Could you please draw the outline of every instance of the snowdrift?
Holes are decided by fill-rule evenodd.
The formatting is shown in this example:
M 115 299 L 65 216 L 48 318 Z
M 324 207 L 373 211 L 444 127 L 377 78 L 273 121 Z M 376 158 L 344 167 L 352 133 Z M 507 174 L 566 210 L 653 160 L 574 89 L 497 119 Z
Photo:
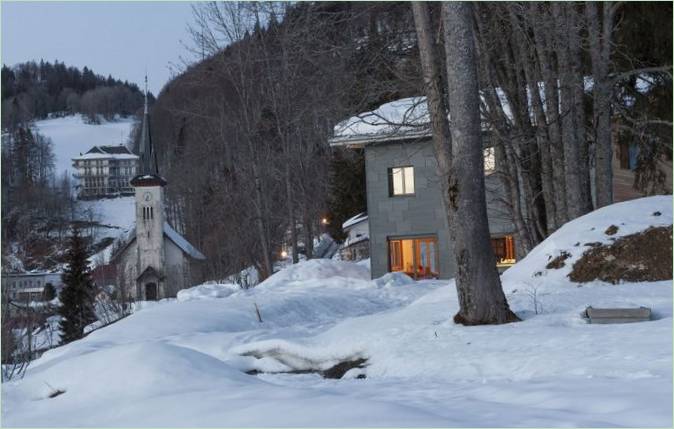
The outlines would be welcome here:
M 252 290 L 233 290 L 232 285 L 203 285 L 184 291 L 179 300 L 161 301 L 69 345 L 49 351 L 31 365 L 24 379 L 2 384 L 4 426 L 190 426 L 315 426 L 434 426 L 557 426 L 604 427 L 615 426 L 670 427 L 672 423 L 672 281 L 609 284 L 600 281 L 578 284 L 567 279 L 572 266 L 587 248 L 582 244 L 591 241 L 612 242 L 605 232 L 612 224 L 619 227 L 613 238 L 672 223 L 672 197 L 654 197 L 614 205 L 568 223 L 501 277 L 511 307 L 524 321 L 500 326 L 464 327 L 451 322 L 458 305 L 453 281 L 415 281 L 395 273 L 372 281 L 365 266 L 328 260 L 308 261 L 285 269 Z M 587 306 L 649 306 L 657 317 L 649 322 L 620 325 L 590 325 L 578 315 Z M 346 359 L 367 359 L 365 367 L 351 370 L 340 380 L 325 379 L 317 374 L 288 374 L 283 372 L 324 369 Z M 563 251 L 571 254 L 559 269 L 544 268 Z M 49 399 L 52 388 L 65 393 Z M 255 305 L 259 308 L 264 322 L 257 321 Z

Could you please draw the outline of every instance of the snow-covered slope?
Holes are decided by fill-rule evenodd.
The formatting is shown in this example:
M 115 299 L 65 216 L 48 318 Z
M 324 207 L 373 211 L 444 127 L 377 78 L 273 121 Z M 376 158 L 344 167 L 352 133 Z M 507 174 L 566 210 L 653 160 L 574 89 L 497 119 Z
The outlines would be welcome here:
M 40 133 L 52 139 L 54 145 L 55 163 L 55 173 L 59 176 L 66 170 L 73 174 L 72 163 L 71 159 L 87 151 L 96 145 L 110 145 L 127 144 L 134 120 L 122 118 L 112 122 L 104 122 L 98 125 L 85 123 L 80 114 L 60 118 L 48 119 L 35 122 L 35 126 Z
M 3 425 L 8 426 L 396 426 L 618 426 L 672 426 L 672 281 L 612 285 L 596 282 L 579 286 L 565 279 L 563 270 L 545 272 L 548 255 L 600 237 L 591 237 L 593 231 L 605 231 L 608 222 L 619 226 L 626 233 L 672 222 L 672 198 L 656 197 L 616 205 L 580 218 L 561 229 L 503 276 L 504 287 L 511 306 L 524 321 L 500 326 L 462 327 L 451 322 L 458 306 L 453 282 L 433 281 L 414 282 L 400 274 L 391 274 L 371 282 L 363 265 L 327 260 L 311 260 L 286 269 L 252 290 L 234 290 L 231 285 L 203 285 L 183 293 L 181 299 L 143 305 L 140 311 L 83 339 L 46 353 L 30 367 L 24 380 L 3 384 Z M 656 317 L 651 322 L 617 325 L 589 325 L 578 314 L 589 304 L 596 306 L 644 305 L 652 308 Z M 308 362 L 321 368 L 355 357 L 369 358 L 367 368 L 350 370 L 342 380 L 328 380 L 314 374 L 277 374 L 245 375 L 248 370 L 272 372 L 303 368 Z M 50 399 L 50 385 L 66 392 Z M 662 214 L 651 219 L 645 215 L 657 211 Z M 256 305 L 264 322 L 257 321 Z M 534 309 L 533 292 L 539 305 Z M 366 379 L 354 378 L 364 372 Z
M 84 153 L 96 145 L 108 145 L 127 144 L 134 122 L 133 118 L 122 118 L 112 122 L 104 121 L 100 124 L 86 124 L 82 116 L 78 115 L 44 120 L 35 122 L 35 126 L 39 132 L 52 140 L 55 157 L 55 172 L 58 177 L 65 172 L 71 176 L 74 172 L 72 165 L 72 158 Z M 81 220 L 100 223 L 102 226 L 95 229 L 96 241 L 109 237 L 115 238 L 131 229 L 135 219 L 135 207 L 133 197 L 119 197 L 119 198 L 84 201 L 77 201 L 77 215 Z M 108 261 L 110 254 L 111 246 L 90 259 L 102 262 Z

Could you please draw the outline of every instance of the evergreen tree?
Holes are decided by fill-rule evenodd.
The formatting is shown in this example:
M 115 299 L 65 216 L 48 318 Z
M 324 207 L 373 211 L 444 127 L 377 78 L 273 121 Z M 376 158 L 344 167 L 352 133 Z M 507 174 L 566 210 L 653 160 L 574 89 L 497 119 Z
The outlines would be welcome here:
M 49 301 L 53 300 L 56 296 L 57 295 L 55 287 L 50 283 L 47 283 L 43 290 L 43 296 L 45 301 Z
M 80 339 L 84 336 L 84 328 L 96 320 L 93 306 L 94 296 L 94 287 L 88 266 L 86 245 L 77 228 L 74 228 L 67 257 L 68 268 L 63 273 L 62 279 L 65 286 L 60 295 L 61 305 L 59 312 L 63 319 L 60 323 L 61 339 L 64 344 Z

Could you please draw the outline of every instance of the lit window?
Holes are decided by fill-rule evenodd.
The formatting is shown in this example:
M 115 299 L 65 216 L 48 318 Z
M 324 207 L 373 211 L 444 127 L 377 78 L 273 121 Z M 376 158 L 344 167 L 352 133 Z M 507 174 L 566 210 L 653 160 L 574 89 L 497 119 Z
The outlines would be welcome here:
M 413 195 L 415 191 L 414 186 L 414 168 L 410 166 L 408 167 L 395 167 L 389 169 L 389 190 L 390 196 Z
M 404 239 L 395 239 L 389 240 L 389 247 L 390 269 L 393 272 L 404 272 L 408 275 L 416 279 L 425 278 L 438 278 L 438 263 L 437 240 L 435 237 L 422 237 L 424 238 Z
M 490 148 L 485 148 L 483 152 L 484 156 L 484 168 L 485 174 L 489 174 L 494 172 L 496 165 L 495 156 L 495 152 L 494 147 L 488 147 Z
M 496 264 L 500 267 L 513 265 L 516 261 L 515 248 L 514 244 L 514 240 L 512 236 L 503 236 L 505 237 L 492 238 L 491 242 L 496 258 Z

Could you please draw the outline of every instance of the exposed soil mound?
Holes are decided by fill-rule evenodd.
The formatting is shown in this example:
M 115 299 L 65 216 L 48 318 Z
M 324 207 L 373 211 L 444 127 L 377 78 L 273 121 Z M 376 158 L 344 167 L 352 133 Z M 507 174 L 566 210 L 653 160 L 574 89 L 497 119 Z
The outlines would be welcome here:
M 566 251 L 562 251 L 559 255 L 550 261 L 546 266 L 547 269 L 559 269 L 565 266 L 565 261 L 572 255 Z
M 621 281 L 634 282 L 668 280 L 672 280 L 672 226 L 667 227 L 652 227 L 640 233 L 625 236 L 618 239 L 612 244 L 595 247 L 585 252 L 581 258 L 575 263 L 569 277 L 573 282 L 587 282 L 595 280 L 600 280 L 615 284 Z

